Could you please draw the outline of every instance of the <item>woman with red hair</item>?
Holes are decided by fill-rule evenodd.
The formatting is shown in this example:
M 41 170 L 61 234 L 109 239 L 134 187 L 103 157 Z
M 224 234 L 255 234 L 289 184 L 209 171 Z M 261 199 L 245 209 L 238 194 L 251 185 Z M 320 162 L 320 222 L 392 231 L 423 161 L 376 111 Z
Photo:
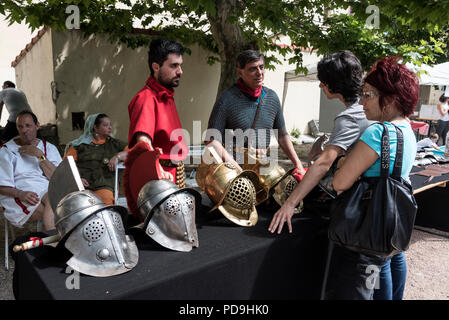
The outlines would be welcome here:
M 384 128 L 381 121 L 387 126 L 390 140 L 390 174 L 392 173 L 396 156 L 397 142 L 397 136 L 395 126 L 402 130 L 403 136 L 403 158 L 401 176 L 404 180 L 409 182 L 409 174 L 412 168 L 416 153 L 416 139 L 407 117 L 412 114 L 417 103 L 419 90 L 419 83 L 416 75 L 399 62 L 400 57 L 387 57 L 377 61 L 365 78 L 361 100 L 358 102 L 363 105 L 367 119 L 377 121 L 366 129 L 355 147 L 335 174 L 333 182 L 334 189 L 338 192 L 342 192 L 350 188 L 360 176 L 369 177 L 380 177 L 380 169 L 381 139 Z M 329 277 L 332 297 L 339 299 L 373 299 L 374 289 L 367 284 L 372 278 L 372 274 L 367 268 L 375 266 L 382 270 L 380 280 L 380 299 L 401 299 L 405 284 L 406 265 L 403 253 L 398 254 L 390 260 L 384 257 L 365 255 L 340 247 L 335 246 L 337 266 L 332 270 L 332 262 Z

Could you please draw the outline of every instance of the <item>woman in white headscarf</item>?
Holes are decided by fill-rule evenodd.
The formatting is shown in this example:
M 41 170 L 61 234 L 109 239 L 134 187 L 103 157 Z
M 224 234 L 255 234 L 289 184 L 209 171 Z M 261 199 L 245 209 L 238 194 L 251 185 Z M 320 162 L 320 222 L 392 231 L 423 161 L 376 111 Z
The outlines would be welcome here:
M 126 143 L 112 137 L 111 119 L 105 114 L 93 114 L 88 117 L 85 124 L 83 133 L 79 138 L 74 140 L 67 145 L 64 157 L 73 156 L 78 168 L 84 186 L 98 195 L 108 205 L 114 204 L 114 195 L 115 173 L 114 175 L 115 168 L 119 161 L 125 161 L 128 152 Z

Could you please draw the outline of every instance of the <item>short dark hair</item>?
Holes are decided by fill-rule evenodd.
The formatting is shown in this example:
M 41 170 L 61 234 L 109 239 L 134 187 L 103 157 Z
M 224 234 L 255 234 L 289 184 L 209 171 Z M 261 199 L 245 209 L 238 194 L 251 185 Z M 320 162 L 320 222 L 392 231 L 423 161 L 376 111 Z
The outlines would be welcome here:
M 365 82 L 375 87 L 379 92 L 379 103 L 381 110 L 385 108 L 391 100 L 393 101 L 395 106 L 403 116 L 408 116 L 413 113 L 418 100 L 419 92 L 419 82 L 416 74 L 408 69 L 404 64 L 399 63 L 400 57 L 394 56 L 389 56 L 375 62 L 371 71 L 366 75 Z
M 254 50 L 245 50 L 238 55 L 237 60 L 237 65 L 240 69 L 244 69 L 246 65 L 247 64 L 254 61 L 258 61 L 260 58 L 264 59 L 264 55 L 258 51 Z
M 152 75 L 154 75 L 154 71 L 152 68 L 152 63 L 157 62 L 161 67 L 163 64 L 165 60 L 166 62 L 168 55 L 173 53 L 179 55 L 184 55 L 184 50 L 183 46 L 179 43 L 175 41 L 168 39 L 161 38 L 152 40 L 149 46 L 148 59 L 148 64 Z
M 17 115 L 16 119 L 17 119 L 22 116 L 25 115 L 30 115 L 32 118 L 34 123 L 37 124 L 38 122 L 37 116 L 32 112 L 28 110 L 24 110 L 20 112 Z
M 5 86 L 5 85 L 10 88 L 14 88 L 16 87 L 14 83 L 10 81 L 5 81 L 3 85 Z
M 351 103 L 355 103 L 359 97 L 361 93 L 363 85 L 363 69 L 359 60 L 351 51 L 343 50 L 325 56 L 319 61 L 317 66 L 318 78 L 322 83 L 326 85 L 331 93 L 337 93 L 341 94 L 346 102 Z
M 445 96 L 444 92 L 440 97 L 439 100 L 442 104 L 443 103 L 447 100 L 449 99 L 449 96 Z

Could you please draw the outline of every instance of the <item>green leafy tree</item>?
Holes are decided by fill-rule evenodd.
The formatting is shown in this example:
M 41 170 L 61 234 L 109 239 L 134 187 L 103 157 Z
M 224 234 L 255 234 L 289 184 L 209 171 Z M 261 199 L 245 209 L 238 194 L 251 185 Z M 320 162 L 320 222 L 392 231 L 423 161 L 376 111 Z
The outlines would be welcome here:
M 78 0 L 50 0 L 34 3 L 30 0 L 12 0 L 0 3 L 0 13 L 5 14 L 10 23 L 25 21 L 32 29 L 46 25 L 59 30 L 65 30 L 68 13 L 64 12 L 68 5 L 77 5 L 80 11 L 80 28 L 87 35 L 95 33 L 107 33 L 112 41 L 118 40 L 133 48 L 148 44 L 152 35 L 171 37 L 183 42 L 187 47 L 196 43 L 210 52 L 208 63 L 221 62 L 221 74 L 218 95 L 236 80 L 236 57 L 243 49 L 257 49 L 266 53 L 266 66 L 273 69 L 280 61 L 277 57 L 283 57 L 296 66 L 296 73 L 306 73 L 302 53 L 305 47 L 321 55 L 343 49 L 351 50 L 359 57 L 367 70 L 377 58 L 389 55 L 401 55 L 406 61 L 430 63 L 440 62 L 447 58 L 444 49 L 448 42 L 448 24 L 449 0 L 314 0 L 135 0 L 104 0 L 100 1 Z M 285 37 L 291 41 L 291 45 L 278 45 Z M 134 29 L 133 24 L 139 22 L 143 29 Z M 375 5 L 374 13 L 367 11 L 370 5 Z M 370 19 L 377 23 L 369 23 Z

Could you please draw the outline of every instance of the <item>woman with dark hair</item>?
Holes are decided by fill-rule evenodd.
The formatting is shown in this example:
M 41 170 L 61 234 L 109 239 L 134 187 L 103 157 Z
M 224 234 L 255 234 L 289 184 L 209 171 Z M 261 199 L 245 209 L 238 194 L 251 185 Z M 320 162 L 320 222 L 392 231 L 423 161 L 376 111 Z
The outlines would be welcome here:
M 303 179 L 295 188 L 281 208 L 274 215 L 268 229 L 272 233 L 281 233 L 284 225 L 287 225 L 288 231 L 292 233 L 292 218 L 296 207 L 307 196 L 316 197 L 315 193 L 316 187 L 329 171 L 338 157 L 347 154 L 354 146 L 363 132 L 368 127 L 369 122 L 366 118 L 362 107 L 358 101 L 363 84 L 363 69 L 359 60 L 353 53 L 347 50 L 342 50 L 324 56 L 317 65 L 319 85 L 327 99 L 340 101 L 346 107 L 334 118 L 334 127 L 323 151 L 308 169 Z M 329 215 L 328 210 L 321 210 L 320 214 Z
M 390 174 L 392 173 L 396 156 L 397 140 L 395 125 L 403 132 L 403 156 L 401 176 L 404 180 L 409 181 L 409 174 L 412 168 L 416 153 L 416 139 L 407 117 L 412 114 L 417 103 L 419 90 L 419 83 L 415 74 L 398 62 L 400 58 L 396 57 L 387 57 L 376 62 L 366 77 L 364 83 L 362 97 L 359 103 L 363 105 L 367 119 L 378 121 L 367 128 L 353 150 L 346 158 L 334 177 L 333 184 L 335 191 L 341 192 L 349 189 L 360 176 L 369 177 L 380 177 L 380 169 L 381 140 L 383 129 L 382 121 L 387 127 L 390 140 Z M 373 287 L 369 286 L 367 281 L 372 279 L 373 275 L 367 269 L 374 266 L 382 270 L 380 278 L 380 287 L 381 299 L 401 298 L 405 285 L 405 278 L 406 268 L 404 254 L 400 253 L 396 255 L 388 262 L 388 258 L 361 254 L 342 247 L 335 246 L 335 250 L 342 251 L 338 267 L 340 271 L 344 268 L 346 272 L 330 272 L 329 278 L 334 286 L 333 298 L 348 299 L 373 299 Z M 358 279 L 349 282 L 345 277 L 352 271 L 358 274 Z M 334 288 L 340 284 L 344 288 Z
M 87 119 L 84 128 L 84 132 L 79 138 L 74 140 L 67 145 L 64 159 L 68 156 L 73 156 L 78 168 L 84 186 L 98 195 L 108 205 L 114 204 L 114 197 L 115 169 L 119 161 L 125 161 L 128 152 L 126 143 L 112 137 L 111 119 L 105 114 L 92 114 Z
M 442 145 L 446 144 L 446 136 L 449 130 L 449 96 L 445 96 L 445 94 L 442 94 L 439 99 L 439 103 L 437 104 L 437 108 L 441 116 L 437 123 L 436 132 L 438 134 L 442 141 L 441 143 Z

